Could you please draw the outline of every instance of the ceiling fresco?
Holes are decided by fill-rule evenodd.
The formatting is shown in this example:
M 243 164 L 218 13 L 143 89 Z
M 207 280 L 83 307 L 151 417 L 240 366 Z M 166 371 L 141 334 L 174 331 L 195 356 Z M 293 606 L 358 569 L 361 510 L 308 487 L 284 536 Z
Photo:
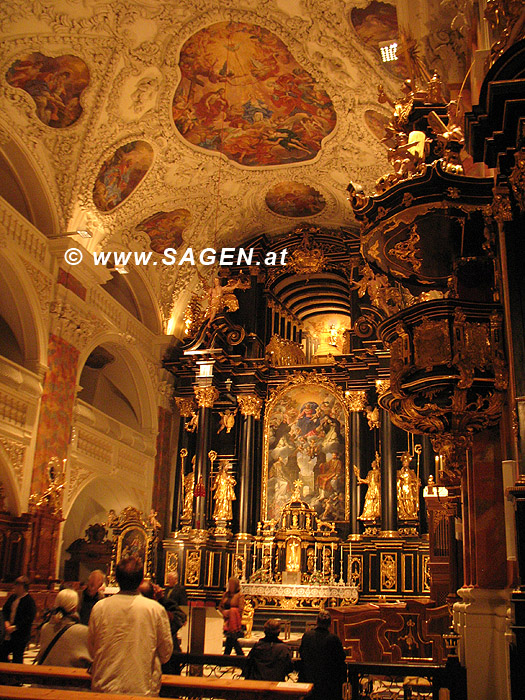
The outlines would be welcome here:
M 379 44 L 388 41 L 399 41 L 399 32 L 396 9 L 394 5 L 376 0 L 372 0 L 366 7 L 353 7 L 350 12 L 350 21 L 360 39 L 376 54 L 380 53 Z M 397 61 L 386 63 L 384 68 L 401 78 L 408 76 L 406 65 L 401 55 Z
M 299 182 L 291 181 L 284 181 L 276 184 L 268 191 L 265 198 L 266 204 L 271 211 L 282 216 L 302 218 L 303 217 L 309 217 L 317 214 L 325 208 L 326 204 L 325 200 L 321 193 L 311 186 Z
M 189 210 L 183 208 L 167 212 L 158 212 L 146 219 L 137 226 L 137 230 L 145 232 L 151 238 L 150 248 L 155 252 L 162 254 L 166 248 L 177 248 L 183 242 L 182 234 L 187 228 L 191 221 L 191 214 Z
M 173 101 L 173 116 L 177 129 L 186 140 L 199 147 L 220 152 L 236 163 L 248 166 L 267 166 L 306 161 L 314 158 L 320 150 L 322 140 L 332 132 L 336 123 L 336 113 L 328 95 L 296 60 L 282 41 L 269 31 L 257 25 L 237 22 L 221 22 L 201 30 L 187 41 L 182 48 L 179 64 L 182 76 Z
M 54 58 L 38 52 L 34 52 L 22 56 L 11 64 L 5 76 L 8 83 L 12 86 L 23 90 L 30 95 L 35 104 L 38 118 L 46 125 L 56 128 L 63 128 L 75 123 L 83 111 L 80 102 L 81 95 L 89 83 L 89 69 L 83 60 L 73 55 L 65 55 Z
M 93 191 L 93 200 L 98 210 L 102 212 L 109 212 L 123 202 L 134 190 L 146 174 L 153 161 L 153 148 L 145 141 L 133 141 L 118 148 L 113 155 L 104 162 L 96 179 Z
M 194 247 L 239 246 L 263 233 L 270 241 L 288 233 L 305 218 L 331 230 L 358 228 L 345 191 L 351 180 L 369 190 L 390 167 L 381 137 L 388 108 L 377 103 L 378 83 L 393 97 L 399 94 L 401 81 L 380 58 L 378 43 L 397 33 L 396 5 L 404 5 L 411 29 L 425 39 L 439 36 L 440 52 L 446 45 L 446 62 L 428 64 L 452 66 L 457 55 L 456 33 L 447 28 L 439 2 L 429 15 L 415 10 L 423 0 L 399 0 L 395 3 L 363 0 L 97 0 L 6 0 L 0 3 L 0 149 L 26 154 L 18 174 L 36 173 L 44 191 L 43 206 L 51 208 L 57 232 L 89 227 L 94 237 L 81 243 L 90 250 L 133 249 L 160 251 L 183 240 Z M 145 266 L 141 272 L 157 298 L 164 323 L 183 309 L 199 275 L 213 275 L 212 268 Z

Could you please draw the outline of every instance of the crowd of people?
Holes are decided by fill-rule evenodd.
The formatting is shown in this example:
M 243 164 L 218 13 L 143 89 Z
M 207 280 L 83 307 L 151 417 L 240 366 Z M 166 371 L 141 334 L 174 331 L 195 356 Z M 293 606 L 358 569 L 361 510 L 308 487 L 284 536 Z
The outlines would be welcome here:
M 138 557 L 123 558 L 117 565 L 115 574 L 119 589 L 116 595 L 104 596 L 105 574 L 99 570 L 92 571 L 81 594 L 71 588 L 63 588 L 57 594 L 53 610 L 49 611 L 40 627 L 40 647 L 34 663 L 40 664 L 86 668 L 91 673 L 91 689 L 98 692 L 159 696 L 162 673 L 179 675 L 181 643 L 177 633 L 186 622 L 186 615 L 182 607 L 187 604 L 187 595 L 176 573 L 168 573 L 165 589 L 144 578 L 143 563 Z M 276 619 L 268 619 L 264 625 L 264 636 L 250 649 L 242 675 L 248 680 L 284 681 L 293 670 L 297 670 L 299 682 L 313 683 L 313 690 L 306 697 L 310 700 L 341 700 L 343 684 L 346 678 L 345 653 L 340 639 L 329 632 L 331 619 L 328 612 L 319 611 L 316 628 L 303 634 L 299 649 L 299 659 L 294 662 L 290 646 L 280 639 L 281 621 Z M 0 624 L 0 661 L 7 661 L 11 655 L 13 663 L 22 663 L 25 648 L 29 641 L 36 612 L 35 602 L 29 593 L 29 580 L 23 576 L 16 579 L 13 592 L 4 604 Z M 243 636 L 242 617 L 245 603 L 238 578 L 230 578 L 218 607 L 224 619 L 224 654 L 244 654 L 239 638 Z

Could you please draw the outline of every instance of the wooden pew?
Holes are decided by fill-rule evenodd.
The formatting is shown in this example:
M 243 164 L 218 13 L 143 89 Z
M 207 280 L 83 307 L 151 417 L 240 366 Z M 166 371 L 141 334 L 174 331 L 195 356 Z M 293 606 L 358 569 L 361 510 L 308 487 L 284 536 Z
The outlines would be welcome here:
M 130 700 L 136 696 L 128 696 L 94 693 L 68 688 L 70 686 L 85 688 L 90 686 L 90 675 L 83 669 L 23 664 L 0 663 L 0 684 L 5 677 L 15 678 L 23 683 L 52 684 L 56 688 L 24 688 L 0 685 L 0 698 L 7 700 L 18 698 L 22 700 L 46 700 L 50 698 L 57 700 L 111 700 L 111 698 L 126 698 Z M 240 700 L 301 700 L 312 688 L 311 684 L 265 682 L 218 678 L 211 679 L 199 677 L 162 675 L 162 690 L 169 693 L 171 697 L 188 696 L 196 698 L 220 698 Z M 65 686 L 58 691 L 55 686 Z

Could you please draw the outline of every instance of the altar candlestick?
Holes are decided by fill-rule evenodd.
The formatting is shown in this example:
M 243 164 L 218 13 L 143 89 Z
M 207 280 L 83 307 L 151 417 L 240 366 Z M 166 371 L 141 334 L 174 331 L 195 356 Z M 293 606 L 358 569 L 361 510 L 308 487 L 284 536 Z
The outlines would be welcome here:
M 272 562 L 272 547 L 273 543 L 274 542 L 270 541 L 269 560 L 269 567 L 270 581 L 273 581 Z
M 341 545 L 340 554 L 340 580 L 342 584 L 344 581 L 344 545 Z
M 252 566 L 252 575 L 256 570 L 256 553 L 257 543 L 254 543 L 253 549 Z
M 333 583 L 334 579 L 334 542 L 332 542 L 331 545 L 331 580 Z
M 245 583 L 246 581 L 247 558 L 247 545 L 245 542 L 243 551 L 244 553 L 243 559 L 242 576 L 242 582 Z
M 318 571 L 317 570 L 317 542 L 315 542 L 314 545 L 314 572 Z

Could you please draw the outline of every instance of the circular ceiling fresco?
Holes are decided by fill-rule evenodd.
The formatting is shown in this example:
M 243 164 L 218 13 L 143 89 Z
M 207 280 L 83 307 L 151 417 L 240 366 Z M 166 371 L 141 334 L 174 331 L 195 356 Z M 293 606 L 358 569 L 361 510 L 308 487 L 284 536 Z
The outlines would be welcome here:
M 325 208 L 326 204 L 324 197 L 317 190 L 310 186 L 299 182 L 291 181 L 283 181 L 274 185 L 267 193 L 265 199 L 266 204 L 271 211 L 282 216 L 291 217 L 308 217 L 319 213 Z
M 336 113 L 328 95 L 315 80 L 296 60 L 282 41 L 271 32 L 257 25 L 238 22 L 220 22 L 198 32 L 183 45 L 180 56 L 181 80 L 176 90 L 173 102 L 173 117 L 177 130 L 189 143 L 202 148 L 222 153 L 230 160 L 245 166 L 267 166 L 307 161 L 315 158 L 321 147 L 322 140 L 332 132 L 336 123 Z

